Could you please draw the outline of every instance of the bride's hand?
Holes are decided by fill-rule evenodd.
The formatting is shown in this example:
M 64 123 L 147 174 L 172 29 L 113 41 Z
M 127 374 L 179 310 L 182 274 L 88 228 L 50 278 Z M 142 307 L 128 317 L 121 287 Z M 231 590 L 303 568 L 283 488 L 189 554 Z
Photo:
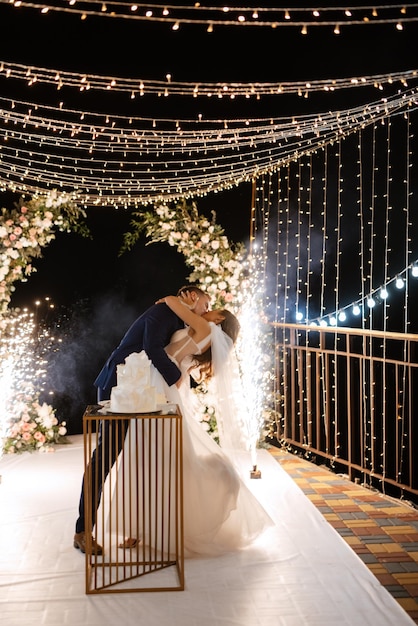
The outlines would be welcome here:
M 199 297 L 195 294 L 196 299 L 194 300 L 190 292 L 189 291 L 185 291 L 178 295 L 180 302 L 191 310 L 193 310 L 196 306 L 199 299 Z
M 166 297 L 162 297 L 164 298 L 161 298 L 156 301 L 155 300 L 155 304 L 164 303 L 166 302 Z

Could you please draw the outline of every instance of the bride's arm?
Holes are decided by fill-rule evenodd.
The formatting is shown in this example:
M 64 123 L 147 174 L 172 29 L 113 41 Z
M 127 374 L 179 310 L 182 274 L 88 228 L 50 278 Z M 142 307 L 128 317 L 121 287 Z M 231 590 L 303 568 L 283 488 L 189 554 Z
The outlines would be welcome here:
M 195 303 L 188 304 L 187 297 L 168 296 L 157 301 L 157 304 L 163 302 L 187 325 L 194 331 L 194 339 L 198 342 L 202 339 L 210 334 L 210 327 L 208 322 L 202 317 L 193 312 L 190 307 Z

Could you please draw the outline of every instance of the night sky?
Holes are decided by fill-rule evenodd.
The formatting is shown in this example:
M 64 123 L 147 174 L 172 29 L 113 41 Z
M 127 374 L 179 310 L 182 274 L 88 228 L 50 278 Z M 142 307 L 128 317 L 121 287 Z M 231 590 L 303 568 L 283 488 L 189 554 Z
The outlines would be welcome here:
M 166 25 L 133 22 L 95 17 L 82 21 L 79 16 L 46 14 L 0 4 L 0 60 L 42 67 L 112 76 L 121 76 L 163 80 L 168 72 L 177 81 L 289 81 L 358 76 L 414 69 L 418 66 L 417 23 L 406 26 L 401 33 L 393 25 L 345 27 L 337 37 L 329 27 L 314 28 L 304 37 L 297 28 L 267 29 L 215 28 L 214 33 L 207 33 L 204 26 L 183 26 L 175 33 Z M 87 219 L 93 238 L 89 240 L 75 234 L 59 234 L 36 263 L 37 269 L 28 282 L 18 285 L 11 306 L 32 306 L 35 299 L 49 297 L 54 302 L 57 319 L 64 320 L 65 335 L 64 348 L 51 361 L 50 382 L 54 389 L 60 419 L 68 419 L 70 432 L 80 432 L 82 409 L 95 398 L 93 381 L 103 362 L 135 317 L 160 296 L 175 292 L 190 272 L 176 251 L 163 244 L 145 246 L 145 238 L 129 252 L 119 257 L 124 232 L 129 230 L 130 210 L 90 206 Z M 230 117 L 296 115 L 346 108 L 378 99 L 382 94 L 371 88 L 362 90 L 351 89 L 333 94 L 313 95 L 306 99 L 295 96 L 236 102 L 219 101 L 148 98 L 125 103 L 120 114 L 127 114 L 134 106 L 136 115 L 196 116 L 199 111 L 207 117 L 226 116 Z M 230 240 L 247 242 L 249 236 L 251 188 L 247 183 L 232 190 L 196 199 L 198 210 L 208 214 L 214 209 Z M 24 88 L 0 77 L 0 95 L 43 99 L 48 97 L 54 105 L 64 99 L 65 105 L 98 111 L 112 103 L 92 95 L 85 97 L 80 106 L 80 95 L 67 89 L 57 94 L 36 85 L 27 95 Z M 10 206 L 17 195 L 0 194 L 0 206 Z

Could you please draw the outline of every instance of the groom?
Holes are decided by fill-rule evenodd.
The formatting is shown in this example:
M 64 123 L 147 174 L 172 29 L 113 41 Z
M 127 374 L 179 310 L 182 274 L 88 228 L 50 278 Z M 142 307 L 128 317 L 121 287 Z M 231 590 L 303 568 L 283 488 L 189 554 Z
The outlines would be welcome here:
M 116 370 L 118 364 L 123 363 L 128 355 L 144 350 L 156 368 L 161 374 L 169 386 L 177 384 L 181 377 L 180 371 L 167 355 L 164 349 L 175 331 L 184 328 L 184 324 L 165 303 L 153 304 L 133 323 L 106 362 L 94 383 L 98 390 L 98 401 L 109 399 L 112 386 L 117 385 Z M 126 430 L 121 420 L 106 420 L 100 423 L 98 444 L 92 455 L 90 463 L 92 492 L 92 528 L 100 502 L 103 485 L 110 470 L 122 449 Z M 79 516 L 76 522 L 74 540 L 74 547 L 85 553 L 86 548 L 84 497 L 85 477 L 83 477 L 79 506 Z M 194 312 L 201 315 L 208 311 L 210 299 L 198 286 L 189 285 L 179 289 L 177 296 L 188 291 L 194 303 L 193 308 Z M 96 555 L 102 554 L 103 548 L 92 538 L 92 553 Z M 112 450 L 108 449 L 109 441 L 113 441 Z

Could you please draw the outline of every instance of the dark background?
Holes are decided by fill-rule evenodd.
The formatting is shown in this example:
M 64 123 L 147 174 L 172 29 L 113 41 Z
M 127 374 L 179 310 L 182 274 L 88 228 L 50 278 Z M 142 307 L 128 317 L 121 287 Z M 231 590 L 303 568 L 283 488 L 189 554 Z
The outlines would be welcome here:
M 163 80 L 168 72 L 177 81 L 253 81 L 260 82 L 310 80 L 378 74 L 413 69 L 418 66 L 417 24 L 409 24 L 400 32 L 392 24 L 341 27 L 341 35 L 334 35 L 331 27 L 312 27 L 307 36 L 300 35 L 300 28 L 259 28 L 215 27 L 214 33 L 207 33 L 205 26 L 182 25 L 176 33 L 167 25 L 96 17 L 81 21 L 79 16 L 64 14 L 40 15 L 38 11 L 0 4 L 0 60 L 70 71 Z M 81 419 L 84 407 L 95 400 L 94 379 L 102 364 L 136 316 L 159 297 L 174 292 L 185 282 L 190 271 L 179 254 L 166 244 L 145 245 L 144 238 L 129 252 L 119 256 L 124 234 L 129 228 L 131 210 L 89 206 L 87 220 L 93 239 L 89 240 L 75 234 L 59 234 L 35 263 L 37 270 L 26 283 L 17 283 L 11 306 L 36 309 L 39 319 L 56 329 L 62 340 L 61 347 L 50 355 L 47 386 L 55 392 L 53 402 L 61 420 L 66 418 L 70 433 L 81 432 Z M 374 88 L 348 89 L 333 93 L 313 94 L 307 99 L 296 96 L 265 97 L 259 101 L 169 98 L 165 99 L 149 97 L 135 100 L 80 94 L 67 88 L 59 93 L 38 85 L 28 88 L 0 76 L 0 95 L 57 103 L 63 100 L 66 106 L 87 110 L 156 115 L 184 118 L 202 113 L 207 117 L 287 116 L 347 108 L 379 99 L 383 94 Z M 218 222 L 232 241 L 248 242 L 250 228 L 251 186 L 246 182 L 235 189 L 195 199 L 200 212 L 216 211 Z M 4 192 L 0 197 L 0 206 L 10 206 L 19 195 Z M 40 299 L 41 305 L 35 308 L 34 301 Z

